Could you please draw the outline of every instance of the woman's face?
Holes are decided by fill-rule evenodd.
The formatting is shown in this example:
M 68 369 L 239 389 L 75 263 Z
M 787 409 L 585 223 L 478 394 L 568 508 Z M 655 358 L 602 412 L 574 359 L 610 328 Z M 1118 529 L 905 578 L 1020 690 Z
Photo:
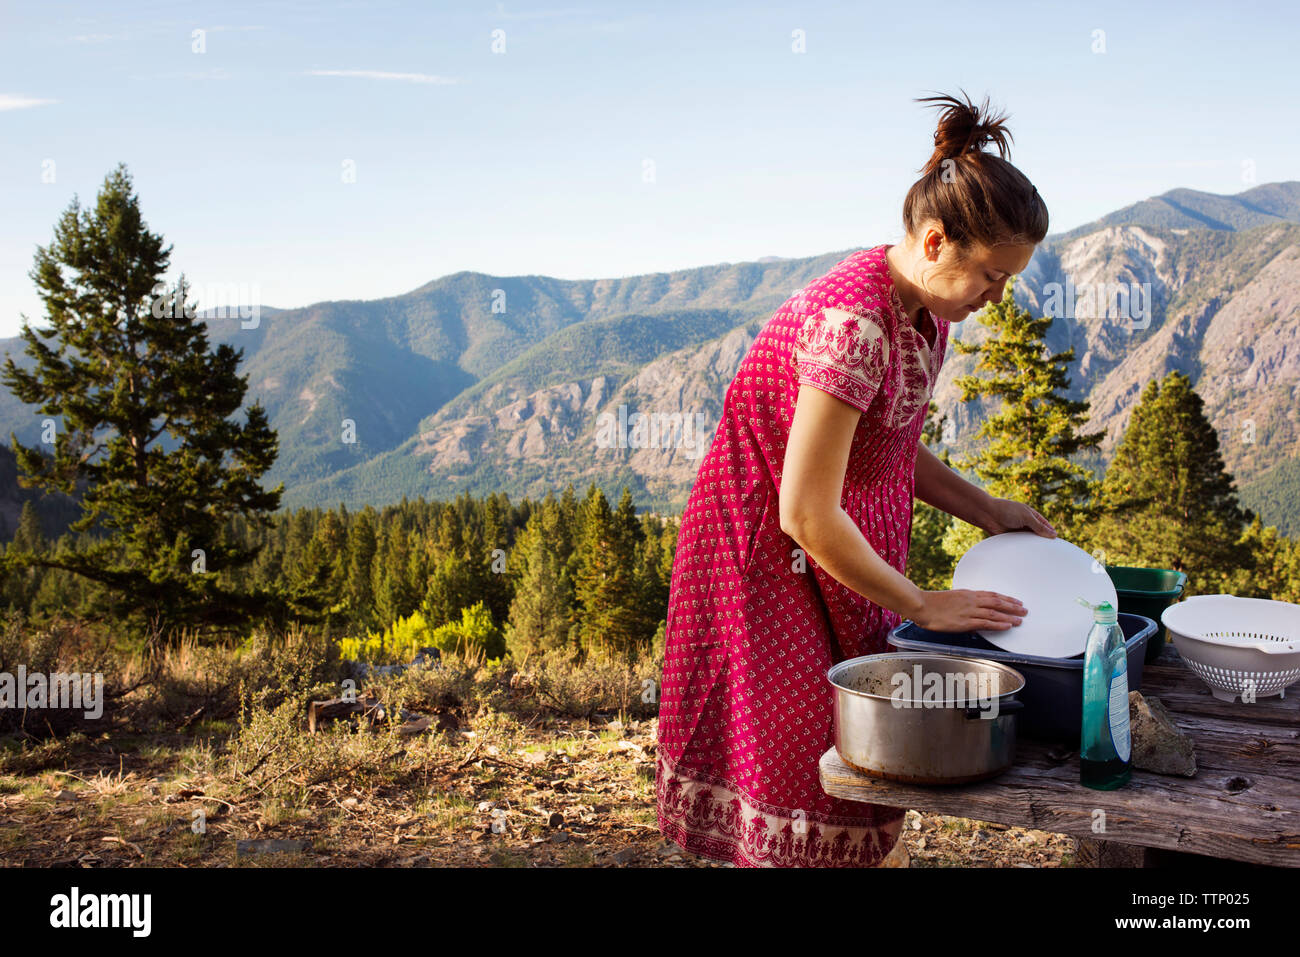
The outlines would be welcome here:
M 986 303 L 1001 301 L 1007 280 L 1013 275 L 1022 272 L 1027 265 L 1036 247 L 1032 244 L 1002 245 L 990 248 L 974 244 L 959 250 L 936 229 L 928 229 L 924 237 L 918 269 L 917 283 L 926 307 L 937 316 L 950 322 L 959 322 L 983 308 Z

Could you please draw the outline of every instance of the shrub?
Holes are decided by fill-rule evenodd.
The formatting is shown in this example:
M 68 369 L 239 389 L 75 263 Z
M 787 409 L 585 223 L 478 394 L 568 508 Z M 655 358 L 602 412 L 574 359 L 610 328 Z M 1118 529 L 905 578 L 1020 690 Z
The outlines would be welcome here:
M 339 642 L 340 657 L 349 661 L 363 661 L 373 664 L 387 664 L 408 663 L 414 658 L 420 648 L 431 644 L 431 631 L 422 613 L 416 610 L 412 615 L 399 619 L 383 631 L 370 633 L 364 638 L 343 637 Z
M 401 618 L 384 631 L 372 633 L 365 638 L 342 638 L 338 644 L 342 659 L 381 665 L 412 662 L 421 647 L 432 646 L 445 653 L 482 657 L 488 660 L 499 660 L 507 653 L 504 637 L 483 601 L 461 610 L 461 620 L 431 628 L 422 612 L 418 611 L 407 617 Z
M 462 609 L 460 622 L 443 625 L 432 632 L 431 643 L 441 651 L 459 654 L 481 652 L 489 661 L 501 659 L 507 651 L 503 633 L 493 620 L 490 612 L 480 600 L 468 608 Z

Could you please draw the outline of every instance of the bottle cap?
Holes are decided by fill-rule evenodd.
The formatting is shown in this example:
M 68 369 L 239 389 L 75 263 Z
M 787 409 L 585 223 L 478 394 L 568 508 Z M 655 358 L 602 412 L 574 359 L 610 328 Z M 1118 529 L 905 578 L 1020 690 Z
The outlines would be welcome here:
M 1117 624 L 1117 613 L 1115 608 L 1108 600 L 1096 604 L 1089 602 L 1080 596 L 1076 596 L 1076 600 L 1081 604 L 1092 609 L 1094 623 L 1107 624 Z
M 1117 613 L 1115 607 L 1108 602 L 1104 601 L 1094 606 L 1094 623 L 1114 624 L 1117 623 Z

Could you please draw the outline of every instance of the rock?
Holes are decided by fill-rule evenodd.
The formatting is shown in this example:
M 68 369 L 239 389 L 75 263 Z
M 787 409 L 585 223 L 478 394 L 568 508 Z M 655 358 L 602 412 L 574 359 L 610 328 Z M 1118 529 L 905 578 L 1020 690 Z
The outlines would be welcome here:
M 367 696 L 353 700 L 337 698 L 312 701 L 308 709 L 308 728 L 311 733 L 315 733 L 322 729 L 325 724 L 339 720 L 357 717 L 364 717 L 376 723 L 384 720 L 383 708 L 379 701 L 372 697 Z
M 1177 728 L 1163 704 L 1158 698 L 1145 698 L 1138 690 L 1129 693 L 1132 752 L 1131 760 L 1134 767 L 1163 774 L 1193 777 L 1197 772 L 1193 745 L 1189 737 Z
M 344 807 L 351 808 L 356 808 L 359 804 L 358 798 L 353 797 L 349 797 L 344 799 L 341 803 Z
M 566 843 L 569 839 L 569 835 L 566 831 L 560 830 L 551 834 L 550 839 L 552 843 Z
M 375 676 L 387 676 L 398 675 L 404 672 L 409 666 L 405 664 L 398 664 L 378 666 L 363 662 L 355 662 L 350 664 L 349 671 L 354 678 L 365 680 Z
M 638 850 L 634 847 L 628 847 L 615 852 L 612 859 L 614 863 L 621 865 L 625 865 L 637 857 Z
M 307 849 L 307 842 L 303 840 L 263 839 L 261 840 L 237 840 L 236 845 L 236 856 L 243 856 L 253 854 L 282 853 L 301 853 Z
M 56 801 L 71 802 L 76 802 L 78 798 L 75 792 L 68 790 L 59 790 L 52 795 Z
M 412 736 L 428 731 L 431 725 L 431 719 L 426 716 L 407 721 L 397 728 L 400 735 L 407 736 Z
M 439 649 L 435 647 L 421 647 L 413 660 L 412 665 L 418 666 L 419 665 L 427 666 L 440 659 L 441 653 Z

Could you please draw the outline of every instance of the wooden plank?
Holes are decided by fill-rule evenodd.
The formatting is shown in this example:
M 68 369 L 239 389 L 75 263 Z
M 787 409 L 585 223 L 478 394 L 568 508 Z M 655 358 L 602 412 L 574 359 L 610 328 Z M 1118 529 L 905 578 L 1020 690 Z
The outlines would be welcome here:
M 1176 684 L 1165 682 L 1149 683 L 1144 680 L 1141 692 L 1146 696 L 1159 697 L 1171 712 L 1219 718 L 1228 721 L 1243 723 L 1261 722 L 1300 730 L 1300 695 L 1293 687 L 1292 694 L 1285 699 L 1274 697 L 1259 700 L 1250 704 L 1223 702 L 1213 697 L 1206 686 L 1191 676 L 1198 683 L 1190 688 L 1183 681 Z
M 1295 805 L 1279 804 L 1271 782 L 1234 795 L 1196 781 L 1199 787 L 1170 786 L 1170 779 L 1136 770 L 1128 786 L 1115 791 L 1093 791 L 1078 784 L 1077 760 L 1053 767 L 1017 764 L 995 780 L 951 787 L 929 787 L 874 779 L 846 766 L 832 747 L 820 759 L 822 789 L 836 797 L 1068 834 L 1082 839 L 1113 841 L 1270 865 L 1300 867 L 1300 813 Z M 1095 811 L 1105 811 L 1105 832 L 1094 831 Z
M 1167 644 L 1158 660 L 1144 666 L 1142 693 L 1160 698 L 1178 726 L 1193 739 L 1199 771 L 1193 779 L 1134 771 L 1129 786 L 1110 792 L 1087 789 L 1078 782 L 1078 754 L 1065 755 L 1054 745 L 1021 737 L 1014 766 L 992 781 L 949 787 L 918 786 L 880 780 L 862 774 L 844 764 L 832 747 L 820 760 L 823 790 L 837 797 L 1069 834 L 1081 840 L 1082 855 L 1137 865 L 1173 851 L 1260 864 L 1300 867 L 1300 687 L 1287 698 L 1271 697 L 1249 704 L 1219 701 L 1182 662 L 1172 644 Z M 1093 831 L 1095 811 L 1105 811 L 1105 833 Z M 1126 854 L 1119 844 L 1139 849 Z
M 1169 645 L 1167 651 L 1154 663 L 1143 666 L 1142 693 L 1160 697 L 1169 710 L 1208 715 L 1231 720 L 1254 722 L 1261 721 L 1300 728 L 1300 685 L 1292 686 L 1286 697 L 1272 696 L 1247 705 L 1237 701 L 1231 703 L 1221 701 L 1212 695 L 1208 686 L 1184 665 L 1173 646 Z

